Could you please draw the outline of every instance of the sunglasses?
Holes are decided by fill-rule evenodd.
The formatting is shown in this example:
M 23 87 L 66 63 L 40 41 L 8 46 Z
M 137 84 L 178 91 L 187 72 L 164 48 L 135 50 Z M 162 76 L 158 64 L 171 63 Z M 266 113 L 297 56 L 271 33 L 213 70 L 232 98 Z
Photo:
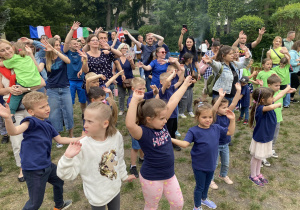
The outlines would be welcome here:
M 168 53 L 166 51 L 161 51 L 160 53 L 164 54 Z

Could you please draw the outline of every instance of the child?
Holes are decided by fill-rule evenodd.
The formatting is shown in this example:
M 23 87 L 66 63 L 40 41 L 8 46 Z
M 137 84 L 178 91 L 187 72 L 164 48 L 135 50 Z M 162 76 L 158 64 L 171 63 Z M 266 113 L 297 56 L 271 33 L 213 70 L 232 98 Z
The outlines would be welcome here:
M 218 154 L 218 150 L 219 140 L 222 135 L 233 135 L 235 130 L 235 117 L 234 113 L 230 110 L 226 108 L 226 116 L 230 121 L 228 128 L 221 127 L 220 125 L 214 124 L 215 118 L 215 113 L 211 105 L 207 103 L 203 102 L 199 100 L 194 100 L 195 108 L 195 118 L 199 124 L 189 129 L 185 137 L 184 141 L 173 139 L 172 138 L 172 142 L 180 146 L 185 148 L 193 142 L 193 147 L 191 151 L 192 165 L 193 170 L 196 183 L 194 194 L 194 210 L 198 210 L 202 209 L 201 204 L 202 204 L 214 209 L 217 208 L 216 204 L 207 198 L 208 189 L 212 179 L 214 172 L 216 168 L 216 163 Z
M 265 58 L 262 62 L 262 66 L 264 70 L 259 72 L 256 78 L 256 81 L 260 83 L 259 79 L 260 80 L 262 80 L 263 86 L 264 87 L 268 87 L 267 80 L 272 74 L 276 74 L 276 72 L 272 70 L 271 71 L 272 65 L 272 60 L 268 58 Z
M 282 58 L 281 59 L 279 64 L 280 65 L 273 68 L 272 68 L 280 78 L 281 80 L 280 90 L 284 90 L 290 82 L 290 74 L 289 70 L 290 66 L 290 55 L 288 54 L 283 54 L 286 56 Z M 283 99 L 283 107 L 285 108 L 289 108 L 290 102 L 290 94 L 286 94 L 284 98 Z
M 174 171 L 174 155 L 171 138 L 165 124 L 176 107 L 180 99 L 183 95 L 188 87 L 191 83 L 191 76 L 188 76 L 180 87 L 172 96 L 167 105 L 162 99 L 155 99 L 143 100 L 144 94 L 140 93 L 136 90 L 133 94 L 126 117 L 126 125 L 132 137 L 138 141 L 145 155 L 143 164 L 139 176 L 145 201 L 145 209 L 157 209 L 159 201 L 163 193 L 169 202 L 171 209 L 183 209 L 183 198 L 181 190 Z
M 185 110 L 187 109 L 188 113 L 189 113 L 190 117 L 195 117 L 193 111 L 192 102 L 193 104 L 193 91 L 194 83 L 196 83 L 197 81 L 197 77 L 196 73 L 192 67 L 193 59 L 194 56 L 190 53 L 185 53 L 183 56 L 183 61 L 185 70 L 184 75 L 184 77 L 186 77 L 190 75 L 193 79 L 192 81 L 193 85 L 189 86 L 186 92 L 182 98 L 179 104 L 179 116 L 182 118 L 186 118 L 186 115 L 184 115 Z
M 219 96 L 215 97 L 212 101 L 213 109 L 214 112 L 216 112 L 216 120 L 215 124 L 217 124 L 221 126 L 222 127 L 227 128 L 230 124 L 230 119 L 227 118 L 227 110 L 233 111 L 235 108 L 240 98 L 241 91 L 241 87 L 239 83 L 235 84 L 236 93 L 233 99 L 231 104 L 229 106 L 229 101 L 225 98 L 226 92 L 223 92 L 223 88 L 219 89 Z M 218 155 L 217 159 L 216 166 L 217 167 L 219 160 L 219 155 L 221 158 L 221 167 L 219 177 L 221 179 L 226 183 L 229 184 L 233 184 L 232 180 L 227 176 L 229 167 L 229 144 L 231 141 L 231 136 L 225 135 L 221 135 L 219 140 Z M 211 181 L 210 188 L 214 189 L 218 189 L 218 187 L 214 181 L 214 176 L 213 176 Z
M 279 93 L 273 98 L 274 92 L 271 88 L 260 87 L 253 91 L 253 98 L 255 102 L 251 110 L 251 115 L 249 125 L 253 128 L 255 120 L 255 125 L 253 133 L 253 137 L 249 149 L 252 158 L 250 163 L 251 167 L 251 173 L 249 179 L 258 186 L 263 186 L 269 182 L 260 172 L 262 160 L 272 156 L 272 140 L 273 140 L 277 122 L 276 115 L 274 111 L 276 108 L 280 108 L 282 104 L 280 103 L 272 104 L 283 96 L 284 92 L 283 91 Z
M 158 90 L 156 86 L 155 85 L 149 86 L 154 90 L 146 93 L 145 92 L 146 88 L 146 84 L 145 80 L 140 77 L 135 77 L 131 82 L 132 87 L 131 87 L 133 92 L 135 91 L 139 91 L 139 92 L 144 94 L 144 98 L 145 100 L 150 99 L 154 97 L 158 94 Z M 137 155 L 138 157 L 138 151 L 140 154 L 139 159 L 139 163 L 142 164 L 144 160 L 144 154 L 140 147 L 139 142 L 132 137 L 131 136 L 132 141 L 131 156 L 130 173 L 133 174 L 138 178 L 139 176 L 136 165 Z M 131 94 L 128 98 L 127 103 L 127 109 L 129 106 L 130 102 L 132 98 L 132 96 Z
M 119 210 L 120 208 L 120 195 L 121 181 L 130 181 L 136 178 L 132 175 L 128 176 L 124 159 L 123 137 L 116 128 L 113 113 L 109 106 L 100 102 L 94 102 L 87 106 L 84 113 L 85 124 L 84 125 L 86 136 L 79 142 L 71 142 L 65 153 L 58 162 L 58 167 L 57 172 L 59 177 L 64 180 L 73 180 L 80 174 L 83 181 L 83 186 L 84 192 L 93 210 L 104 209 L 107 204 L 108 209 Z
M 13 47 L 7 40 L 1 39 L 0 41 L 0 45 L 4 45 L 7 47 L 8 51 L 7 55 L 5 56 L 3 61 L 0 61 L 0 66 L 4 66 L 9 69 L 14 69 L 16 76 L 17 84 L 27 88 L 30 92 L 30 88 L 41 84 L 41 77 L 39 73 L 38 65 L 35 60 L 31 48 L 25 45 L 24 43 L 20 42 L 15 43 Z M 21 101 L 25 94 L 17 95 L 11 95 L 9 106 L 11 111 L 12 115 L 14 115 L 19 106 Z M 13 121 L 15 121 L 14 116 L 13 117 Z
M 81 138 L 73 138 L 61 137 L 55 129 L 47 119 L 49 117 L 50 109 L 46 95 L 40 92 L 33 91 L 25 95 L 22 102 L 31 117 L 27 117 L 21 121 L 20 126 L 14 126 L 10 114 L 10 110 L 8 106 L 4 107 L 0 104 L 0 114 L 5 120 L 6 127 L 9 135 L 17 135 L 23 133 L 24 138 L 22 141 L 20 154 L 23 173 L 28 189 L 29 199 L 23 209 L 39 209 L 43 201 L 47 182 L 53 185 L 53 190 L 55 206 L 53 210 L 66 209 L 71 205 L 72 201 L 63 201 L 63 187 L 64 183 L 56 174 L 56 170 L 57 166 L 51 162 L 51 156 L 52 138 L 60 144 L 67 144 L 78 140 Z
M 240 117 L 238 118 L 238 122 L 242 121 L 245 114 L 245 118 L 243 124 L 244 125 L 248 125 L 249 114 L 250 98 L 250 90 L 248 84 L 249 84 L 249 80 L 248 76 L 244 76 L 240 79 L 241 87 L 242 85 L 240 100 L 240 104 L 241 108 L 240 113 Z

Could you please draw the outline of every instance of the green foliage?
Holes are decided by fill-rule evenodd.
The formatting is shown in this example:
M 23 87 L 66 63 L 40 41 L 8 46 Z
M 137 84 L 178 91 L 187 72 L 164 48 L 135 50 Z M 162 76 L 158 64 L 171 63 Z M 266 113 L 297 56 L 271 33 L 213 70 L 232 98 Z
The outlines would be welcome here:
M 10 18 L 9 17 L 9 8 L 8 8 L 4 6 L 5 0 L 0 0 L 0 33 L 3 32 L 5 25 Z
M 247 34 L 249 40 L 254 40 L 256 39 L 258 34 L 258 30 L 264 26 L 264 21 L 259 17 L 257 16 L 245 15 L 241 17 L 232 22 L 232 26 L 231 31 L 235 34 L 239 34 L 239 33 L 242 29 L 246 35 Z
M 290 31 L 296 31 L 296 35 L 299 40 L 300 36 L 300 3 L 296 3 L 294 4 L 290 4 L 283 7 L 278 8 L 278 10 L 272 15 L 271 19 L 276 26 L 277 31 L 281 36 L 285 37 L 287 32 Z
M 152 33 L 157 33 L 158 31 L 159 30 L 157 25 L 143 25 L 143 26 L 138 29 L 140 30 L 138 30 L 140 35 L 145 36 L 146 34 L 151 32 Z

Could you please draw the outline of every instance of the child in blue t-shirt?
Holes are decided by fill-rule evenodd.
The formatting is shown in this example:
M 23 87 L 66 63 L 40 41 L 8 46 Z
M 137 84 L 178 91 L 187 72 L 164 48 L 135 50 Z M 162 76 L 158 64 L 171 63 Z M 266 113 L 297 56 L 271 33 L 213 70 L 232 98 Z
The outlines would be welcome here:
M 249 179 L 254 183 L 259 186 L 263 186 L 269 182 L 264 177 L 260 172 L 262 160 L 272 156 L 272 140 L 273 140 L 277 122 L 276 115 L 274 111 L 277 108 L 281 107 L 283 105 L 280 103 L 273 103 L 275 102 L 284 95 L 282 91 L 273 98 L 274 92 L 271 88 L 261 87 L 254 90 L 252 96 L 255 101 L 252 107 L 250 117 L 249 125 L 252 127 L 255 125 L 253 133 L 253 137 L 250 146 L 249 150 L 252 157 L 250 164 L 251 166 L 251 173 Z
M 40 92 L 33 91 L 25 95 L 22 102 L 31 117 L 24 118 L 19 126 L 14 126 L 11 118 L 9 106 L 3 107 L 5 106 L 0 105 L 0 116 L 4 118 L 7 130 L 9 135 L 17 135 L 23 133 L 23 137 L 20 154 L 23 174 L 28 188 L 29 198 L 23 209 L 39 209 L 42 204 L 45 192 L 46 184 L 48 182 L 53 185 L 54 200 L 55 204 L 55 209 L 62 209 L 71 205 L 72 201 L 63 201 L 63 188 L 64 182 L 57 176 L 56 171 L 57 166 L 51 162 L 51 158 L 52 138 L 60 144 L 67 144 L 78 140 L 81 138 L 73 138 L 61 137 L 59 134 L 47 119 L 49 117 L 50 109 L 47 96 Z
M 211 105 L 198 99 L 194 101 L 195 111 L 195 117 L 198 121 L 198 125 L 193 127 L 189 129 L 185 137 L 184 141 L 173 139 L 172 138 L 172 142 L 184 148 L 188 146 L 192 143 L 194 143 L 191 151 L 192 165 L 193 170 L 196 183 L 194 194 L 194 210 L 198 210 L 202 209 L 201 205 L 202 204 L 214 209 L 217 207 L 215 203 L 211 201 L 207 198 L 208 189 L 212 179 L 214 172 L 216 168 L 216 164 L 218 153 L 219 140 L 221 136 L 229 135 L 233 135 L 235 130 L 235 115 L 230 109 L 226 109 L 226 116 L 230 122 L 228 127 L 223 127 L 218 124 L 214 124 L 215 118 L 216 118 L 215 113 Z
M 145 201 L 145 209 L 158 209 L 158 204 L 163 193 L 171 205 L 171 209 L 183 209 L 183 198 L 178 181 L 175 175 L 174 164 L 174 155 L 171 138 L 166 126 L 166 122 L 170 117 L 184 93 L 191 83 L 191 78 L 189 75 L 179 89 L 174 93 L 167 104 L 162 99 L 154 99 L 144 100 L 144 94 L 138 90 L 134 91 L 132 99 L 130 103 L 125 122 L 131 136 L 135 139 L 139 141 L 139 144 L 145 155 L 143 164 L 141 168 L 139 178 L 140 180 Z
M 243 125 L 247 125 L 248 123 L 249 115 L 250 97 L 250 90 L 248 85 L 249 81 L 249 79 L 247 76 L 243 76 L 240 80 L 241 86 L 242 86 L 240 100 L 240 108 L 241 106 L 240 112 L 240 116 L 238 120 L 238 122 L 242 121 L 245 114 L 245 118 L 243 124 Z

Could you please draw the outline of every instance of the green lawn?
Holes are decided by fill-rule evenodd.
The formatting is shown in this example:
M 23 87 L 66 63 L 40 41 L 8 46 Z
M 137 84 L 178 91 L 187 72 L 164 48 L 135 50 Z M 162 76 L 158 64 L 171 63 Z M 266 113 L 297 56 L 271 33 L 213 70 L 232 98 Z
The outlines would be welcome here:
M 300 104 L 291 104 L 291 108 L 283 110 L 284 121 L 281 125 L 279 138 L 277 141 L 277 147 L 276 152 L 280 155 L 278 159 L 270 158 L 271 167 L 266 167 L 262 168 L 262 172 L 271 183 L 262 188 L 253 185 L 248 179 L 250 171 L 250 157 L 248 149 L 251 141 L 252 131 L 249 127 L 245 126 L 240 123 L 237 125 L 235 134 L 232 139 L 233 144 L 230 148 L 230 162 L 229 177 L 234 181 L 234 185 L 227 185 L 216 177 L 216 182 L 219 186 L 219 190 L 209 190 L 209 198 L 217 204 L 219 209 L 296 209 L 300 209 L 300 196 L 299 192 L 300 186 L 299 164 L 300 160 L 300 140 L 299 135 L 300 133 L 298 115 Z M 0 209 L 21 209 L 27 200 L 28 196 L 27 188 L 25 183 L 19 183 L 17 179 L 18 172 L 13 155 L 12 149 L 10 144 L 0 145 L 0 164 L 3 168 L 3 172 L 0 175 Z M 184 209 L 189 210 L 193 209 L 193 191 L 195 183 L 191 166 L 191 161 L 190 154 L 191 146 L 179 152 L 175 151 L 175 166 L 176 174 L 181 186 L 185 202 Z M 121 190 L 121 210 L 143 209 L 143 197 L 139 181 L 136 180 L 132 183 L 124 183 Z M 80 176 L 76 180 L 65 182 L 64 190 L 66 199 L 73 199 L 73 206 L 69 209 L 89 209 L 89 204 L 84 195 L 82 188 L 82 182 Z M 131 142 L 129 134 L 125 126 L 125 115 L 118 118 L 118 128 L 123 135 L 124 139 L 125 160 L 128 167 L 130 163 L 130 154 Z M 74 107 L 75 131 L 75 136 L 81 135 L 82 126 L 80 106 L 77 102 Z M 183 138 L 188 129 L 196 124 L 195 119 L 188 118 L 179 120 L 179 130 Z M 49 209 L 53 208 L 53 204 L 52 186 L 48 185 L 46 191 L 44 201 L 41 209 Z M 59 159 L 63 154 L 67 146 L 60 149 L 53 146 L 52 155 L 53 162 L 57 163 Z M 202 82 L 194 87 L 194 98 L 199 97 L 202 89 Z M 164 197 L 160 202 L 159 209 L 168 210 L 169 206 L 167 201 Z M 216 170 L 216 175 L 219 171 L 219 166 Z M 295 98 L 300 99 L 298 95 Z

